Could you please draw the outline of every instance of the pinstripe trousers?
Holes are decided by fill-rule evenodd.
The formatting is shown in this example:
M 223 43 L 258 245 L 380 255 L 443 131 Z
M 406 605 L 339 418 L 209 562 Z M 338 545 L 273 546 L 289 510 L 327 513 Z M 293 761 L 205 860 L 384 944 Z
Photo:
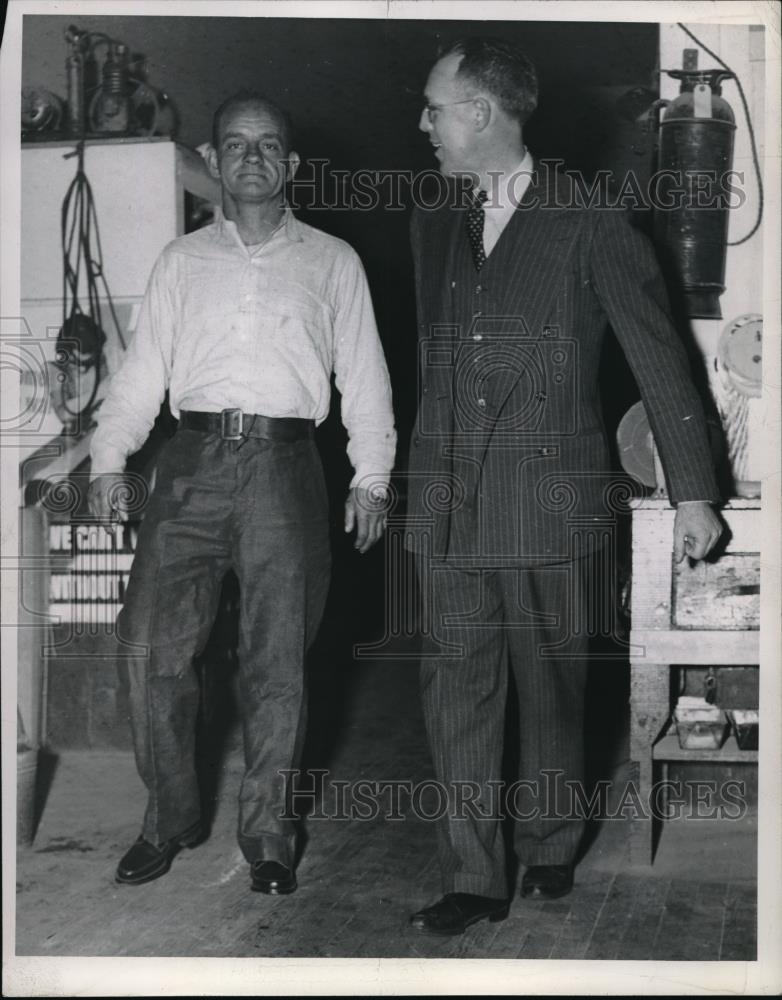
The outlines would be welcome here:
M 438 851 L 445 892 L 457 891 L 502 898 L 509 893 L 500 813 L 505 809 L 514 817 L 514 849 L 522 865 L 561 864 L 573 862 L 583 831 L 583 820 L 568 816 L 567 782 L 583 782 L 583 725 L 587 646 L 585 620 L 589 559 L 543 567 L 465 570 L 449 567 L 448 561 L 418 561 L 422 589 L 432 595 L 432 634 L 442 644 L 453 644 L 449 654 L 422 658 L 421 669 L 422 704 L 436 778 L 446 788 L 448 811 L 438 822 Z M 500 793 L 509 666 L 513 673 L 519 708 L 519 782 Z

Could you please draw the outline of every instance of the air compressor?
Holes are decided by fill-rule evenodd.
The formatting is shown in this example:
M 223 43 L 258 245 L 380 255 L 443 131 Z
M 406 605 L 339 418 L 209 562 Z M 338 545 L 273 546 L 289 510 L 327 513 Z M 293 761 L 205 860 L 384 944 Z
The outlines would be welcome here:
M 722 69 L 703 70 L 683 69 L 666 71 L 668 75 L 681 81 L 680 94 L 671 102 L 657 102 L 665 111 L 659 123 L 658 171 L 654 209 L 654 235 L 660 257 L 672 270 L 682 295 L 686 314 L 692 318 L 721 319 L 719 297 L 724 291 L 729 212 L 735 189 L 730 184 L 734 142 L 735 118 L 731 107 L 721 95 L 722 81 L 736 78 L 732 72 Z

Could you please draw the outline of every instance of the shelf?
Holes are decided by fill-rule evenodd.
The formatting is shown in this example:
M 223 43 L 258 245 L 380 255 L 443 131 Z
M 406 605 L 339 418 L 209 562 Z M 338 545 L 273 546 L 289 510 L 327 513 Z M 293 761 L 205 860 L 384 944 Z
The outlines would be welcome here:
M 171 135 L 149 136 L 134 136 L 91 133 L 81 137 L 77 135 L 68 136 L 62 133 L 28 133 L 22 138 L 21 143 L 22 148 L 34 147 L 39 148 L 75 147 L 82 140 L 86 147 L 101 145 L 127 145 L 137 143 L 149 143 L 170 142 L 174 141 Z
M 640 497 L 629 502 L 634 514 L 654 512 L 667 510 L 673 514 L 675 509 L 667 498 L 653 497 Z M 719 509 L 726 510 L 761 509 L 762 499 L 759 495 L 758 497 L 732 497 Z
M 681 629 L 667 631 L 648 629 L 632 629 L 629 636 L 631 664 L 634 670 L 642 671 L 646 664 L 654 665 L 664 663 L 675 665 L 757 665 L 760 661 L 760 630 L 733 631 L 714 629 L 685 630 Z
M 733 734 L 729 736 L 721 748 L 717 750 L 699 749 L 684 749 L 680 747 L 677 734 L 673 732 L 662 737 L 652 748 L 652 755 L 654 760 L 667 761 L 676 761 L 732 763 L 756 763 L 758 759 L 758 751 L 740 749 Z
M 79 435 L 55 435 L 49 441 L 27 456 L 20 468 L 20 476 L 22 488 L 34 480 L 52 480 L 65 478 L 88 458 L 91 442 L 96 427 L 93 426 Z

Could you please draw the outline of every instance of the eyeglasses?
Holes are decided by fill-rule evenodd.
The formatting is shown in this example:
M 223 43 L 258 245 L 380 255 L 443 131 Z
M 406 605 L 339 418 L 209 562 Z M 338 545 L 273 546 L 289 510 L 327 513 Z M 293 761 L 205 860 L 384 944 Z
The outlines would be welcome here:
M 424 108 L 429 120 L 430 124 L 434 124 L 437 116 L 441 110 L 447 107 L 469 103 L 472 103 L 476 98 L 467 99 L 441 104 L 435 104 L 425 103 Z

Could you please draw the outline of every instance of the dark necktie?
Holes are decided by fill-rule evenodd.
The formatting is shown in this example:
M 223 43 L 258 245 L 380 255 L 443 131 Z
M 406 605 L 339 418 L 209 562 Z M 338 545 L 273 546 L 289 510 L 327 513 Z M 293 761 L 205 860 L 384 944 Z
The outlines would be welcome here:
M 487 199 L 487 193 L 479 189 L 475 194 L 472 204 L 466 215 L 467 232 L 472 252 L 473 260 L 476 271 L 480 271 L 486 260 L 486 256 L 483 244 L 483 236 L 485 216 L 484 204 Z

